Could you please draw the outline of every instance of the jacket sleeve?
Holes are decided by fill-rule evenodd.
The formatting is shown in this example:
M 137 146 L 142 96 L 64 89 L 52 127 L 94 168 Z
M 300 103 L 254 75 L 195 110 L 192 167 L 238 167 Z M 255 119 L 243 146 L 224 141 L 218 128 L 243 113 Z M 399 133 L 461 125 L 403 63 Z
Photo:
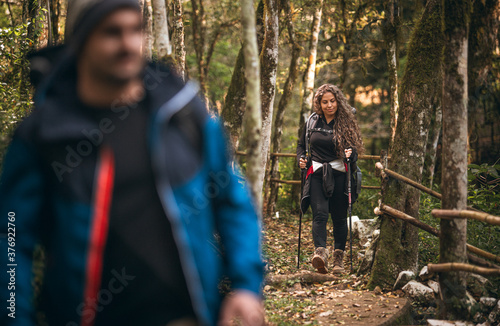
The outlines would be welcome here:
M 296 153 L 297 165 L 299 165 L 299 160 L 301 156 L 306 155 L 305 141 L 306 127 L 307 121 L 306 124 L 304 126 L 302 134 L 298 141 L 297 146 Z
M 32 260 L 34 248 L 38 240 L 41 207 L 43 203 L 43 175 L 34 146 L 25 143 L 15 137 L 10 146 L 3 162 L 3 171 L 0 181 L 0 211 L 1 221 L 0 232 L 1 262 L 2 270 L 0 274 L 1 288 L 0 292 L 1 302 L 7 303 L 7 309 L 3 307 L 0 316 L 0 325 L 35 325 L 35 314 L 33 302 L 32 269 Z
M 211 174 L 224 186 L 220 188 L 219 195 L 214 199 L 215 219 L 224 251 L 228 277 L 231 281 L 233 289 L 242 289 L 251 291 L 260 296 L 263 279 L 263 264 L 261 250 L 261 223 L 257 214 L 247 187 L 243 183 L 233 172 L 230 162 L 227 142 L 220 123 L 214 119 L 209 122 L 210 133 L 214 139 L 211 150 Z

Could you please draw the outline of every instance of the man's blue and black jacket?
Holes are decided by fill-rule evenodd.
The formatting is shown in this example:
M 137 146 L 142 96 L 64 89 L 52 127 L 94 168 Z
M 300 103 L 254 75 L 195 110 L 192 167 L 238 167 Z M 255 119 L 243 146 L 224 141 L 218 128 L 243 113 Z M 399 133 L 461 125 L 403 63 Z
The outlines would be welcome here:
M 113 158 L 108 149 L 98 141 L 99 137 L 89 138 L 89 131 L 104 130 L 109 126 L 97 124 L 77 109 L 74 70 L 67 69 L 56 77 L 38 93 L 33 114 L 22 122 L 14 136 L 3 163 L 4 168 L 0 183 L 0 259 L 2 270 L 12 263 L 15 271 L 14 289 L 9 289 L 10 275 L 4 271 L 0 273 L 1 298 L 0 325 L 35 325 L 33 273 L 33 251 L 37 243 L 43 243 L 48 253 L 43 282 L 48 297 L 40 300 L 51 300 L 51 313 L 64 318 L 68 325 L 89 325 L 85 319 L 93 313 L 86 299 L 95 297 L 99 289 L 113 179 Z M 263 276 L 263 268 L 260 249 L 260 225 L 248 192 L 233 173 L 229 163 L 226 140 L 220 123 L 209 116 L 196 94 L 198 89 L 189 83 L 185 85 L 172 75 L 168 69 L 157 64 L 151 64 L 146 67 L 143 79 L 151 107 L 151 123 L 149 133 L 149 145 L 158 194 L 171 224 L 194 309 L 200 321 L 207 325 L 215 325 L 221 301 L 218 285 L 223 275 L 229 276 L 233 289 L 244 289 L 260 295 Z M 7 315 L 13 311 L 8 309 L 12 291 L 15 296 L 15 320 Z M 9 236 L 14 240 L 14 261 L 8 261 Z M 15 221 L 9 225 L 8 216 L 15 216 Z M 82 142 L 93 143 L 91 151 Z M 117 112 L 128 108 L 116 107 Z M 204 189 L 212 189 L 205 195 Z

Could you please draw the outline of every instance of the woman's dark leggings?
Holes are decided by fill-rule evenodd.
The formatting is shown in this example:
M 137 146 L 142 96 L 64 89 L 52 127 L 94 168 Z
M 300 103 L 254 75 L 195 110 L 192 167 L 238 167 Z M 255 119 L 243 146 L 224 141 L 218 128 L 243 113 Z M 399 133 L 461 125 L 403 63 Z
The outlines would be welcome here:
M 313 240 L 315 248 L 320 247 L 326 247 L 327 235 L 327 225 L 329 214 L 331 214 L 334 228 L 334 248 L 337 249 L 345 250 L 348 230 L 347 225 L 347 219 L 348 199 L 344 192 L 345 184 L 345 179 L 346 173 L 334 170 L 333 172 L 335 183 L 333 194 L 330 198 L 325 197 L 322 185 L 322 169 L 319 169 L 311 175 L 310 191 L 311 205 L 313 216 L 313 224 L 312 228 L 313 236 Z

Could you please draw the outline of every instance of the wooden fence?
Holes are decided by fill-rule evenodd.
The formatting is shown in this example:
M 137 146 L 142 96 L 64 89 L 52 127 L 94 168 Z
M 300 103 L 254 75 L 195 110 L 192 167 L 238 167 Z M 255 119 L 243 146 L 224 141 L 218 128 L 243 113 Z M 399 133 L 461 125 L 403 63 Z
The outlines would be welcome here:
M 458 271 L 473 272 L 479 274 L 490 276 L 495 275 L 500 275 L 500 266 L 489 262 L 477 256 L 487 259 L 496 263 L 500 263 L 500 256 L 495 255 L 466 243 L 469 261 L 482 266 L 458 263 L 452 263 L 428 264 L 428 268 L 429 272 L 441 272 Z M 437 218 L 447 219 L 462 218 L 473 219 L 494 225 L 500 225 L 500 217 L 495 216 L 482 212 L 476 210 L 471 207 L 467 207 L 467 210 L 443 210 L 435 209 L 430 213 Z M 432 227 L 413 217 L 380 202 L 379 207 L 375 208 L 375 214 L 379 215 L 386 214 L 407 222 L 435 236 L 440 237 L 440 231 Z M 375 167 L 380 171 L 381 178 L 386 179 L 392 177 L 408 184 L 441 200 L 442 195 L 412 180 L 384 167 L 382 163 L 378 162 Z

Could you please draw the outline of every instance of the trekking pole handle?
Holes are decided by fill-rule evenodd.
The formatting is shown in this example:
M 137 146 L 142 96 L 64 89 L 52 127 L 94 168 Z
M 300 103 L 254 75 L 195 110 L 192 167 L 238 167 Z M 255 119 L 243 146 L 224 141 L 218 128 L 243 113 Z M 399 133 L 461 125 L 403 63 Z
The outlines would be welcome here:
M 303 171 L 307 168 L 307 163 L 306 156 L 305 155 L 301 155 L 300 158 L 301 159 L 305 161 L 306 161 L 306 168 L 301 168 L 302 172 Z

